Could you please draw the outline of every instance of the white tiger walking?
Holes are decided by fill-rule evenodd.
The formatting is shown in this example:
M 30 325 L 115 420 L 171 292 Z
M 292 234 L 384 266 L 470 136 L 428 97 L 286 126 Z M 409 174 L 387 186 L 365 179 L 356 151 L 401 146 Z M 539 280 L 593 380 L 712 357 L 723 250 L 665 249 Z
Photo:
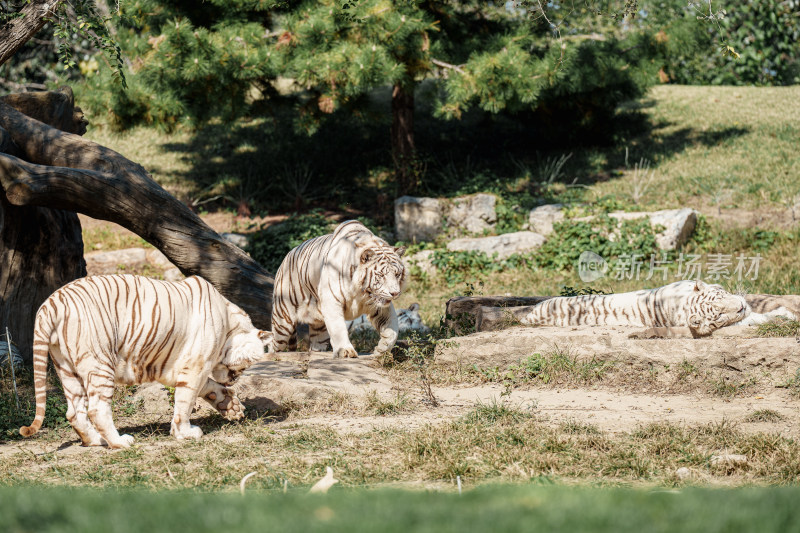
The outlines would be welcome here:
M 311 239 L 290 251 L 280 266 L 276 275 L 273 298 L 272 326 L 276 352 L 296 345 L 297 323 L 308 323 L 312 350 L 325 350 L 329 337 L 335 357 L 358 357 L 349 338 L 346 322 L 366 313 L 381 337 L 374 353 L 381 353 L 391 350 L 398 336 L 398 320 L 392 301 L 400 295 L 407 281 L 405 267 L 401 259 L 405 248 L 395 248 L 376 236 L 359 221 L 348 221 L 337 226 L 333 233 Z
M 177 439 L 198 438 L 203 434 L 199 427 L 190 425 L 190 414 L 198 395 L 212 401 L 234 394 L 226 386 L 231 384 L 244 369 L 263 356 L 265 348 L 271 348 L 271 333 L 255 329 L 247 314 L 225 298 L 206 280 L 193 276 L 179 282 L 169 282 L 128 275 L 106 275 L 81 278 L 58 289 L 39 308 L 35 321 L 33 347 L 34 380 L 36 393 L 36 416 L 31 426 L 20 428 L 20 433 L 27 437 L 37 432 L 44 419 L 46 404 L 46 378 L 48 353 L 61 380 L 68 405 L 67 417 L 84 445 L 101 445 L 104 440 L 112 448 L 129 447 L 134 437 L 119 434 L 112 420 L 111 401 L 115 384 L 138 384 L 155 381 L 175 388 L 175 408 L 170 431 Z

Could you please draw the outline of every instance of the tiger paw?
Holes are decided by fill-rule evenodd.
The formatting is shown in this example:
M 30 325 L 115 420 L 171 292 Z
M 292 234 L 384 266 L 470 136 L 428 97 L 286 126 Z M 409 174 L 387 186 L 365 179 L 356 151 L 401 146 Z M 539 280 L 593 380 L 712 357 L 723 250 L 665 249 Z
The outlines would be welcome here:
M 337 350 L 334 354 L 334 358 L 357 358 L 358 354 L 353 347 L 348 347 L 346 348 L 341 348 Z
M 232 389 L 224 388 L 223 392 L 225 395 L 221 401 L 213 404 L 221 416 L 222 416 L 228 420 L 236 420 L 244 418 L 244 407 Z M 208 398 L 214 401 L 216 398 Z

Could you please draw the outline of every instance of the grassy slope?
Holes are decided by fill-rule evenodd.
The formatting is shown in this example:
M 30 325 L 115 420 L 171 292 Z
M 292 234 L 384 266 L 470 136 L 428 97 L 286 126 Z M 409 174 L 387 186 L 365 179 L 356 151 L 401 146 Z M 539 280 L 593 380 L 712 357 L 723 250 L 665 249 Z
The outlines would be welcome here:
M 693 206 L 710 215 L 719 210 L 746 209 L 791 221 L 790 207 L 800 201 L 800 126 L 800 87 L 768 88 L 659 86 L 634 107 L 646 113 L 650 128 L 604 147 L 576 148 L 563 170 L 562 180 L 569 182 L 576 177 L 588 186 L 583 198 L 590 200 L 610 195 L 633 209 L 633 191 L 639 186 L 638 208 L 653 209 Z M 241 180 L 230 194 L 260 194 L 259 187 L 245 188 L 240 184 L 263 178 L 263 168 L 258 168 L 258 141 L 242 137 L 244 130 L 252 132 L 268 126 L 265 122 L 253 121 L 242 125 L 241 132 L 230 136 L 200 135 L 202 150 L 195 149 L 191 135 L 183 130 L 169 134 L 141 127 L 121 135 L 100 128 L 89 131 L 88 137 L 117 150 L 146 167 L 159 182 L 186 199 L 216 194 L 204 189 L 212 169 L 225 169 L 226 179 Z M 754 232 L 731 231 L 730 223 L 744 218 L 734 214 L 716 226 L 714 241 L 691 251 L 733 254 L 764 255 L 758 280 L 741 285 L 729 282 L 728 287 L 753 292 L 800 293 L 800 271 L 793 260 L 796 243 L 792 235 L 776 238 L 768 247 L 753 248 Z M 582 286 L 575 272 L 516 270 L 472 277 L 486 285 L 478 290 L 485 294 L 557 294 L 563 285 Z M 523 161 L 501 153 L 497 161 L 476 163 L 464 158 L 464 167 L 441 169 L 436 165 L 429 166 L 425 179 L 437 181 L 447 174 L 462 175 L 467 183 L 473 174 L 490 172 L 506 183 L 537 179 L 538 165 L 564 152 L 535 153 Z M 449 287 L 436 277 L 428 283 L 414 282 L 400 301 L 401 307 L 417 301 L 422 304 L 423 319 L 437 321 L 447 297 L 464 292 L 465 286 Z M 658 280 L 618 282 L 607 279 L 595 285 L 611 292 L 658 285 Z M 651 161 L 652 179 L 644 179 L 633 168 L 641 158 Z M 285 194 L 286 186 L 269 189 L 266 197 Z M 87 240 L 102 240 L 102 236 L 86 235 Z M 325 179 L 324 173 L 313 179 Z
M 0 510 L 4 531 L 11 533 L 30 531 L 134 532 L 141 531 L 285 531 L 334 533 L 338 531 L 427 532 L 503 531 L 628 532 L 646 531 L 656 533 L 670 531 L 711 533 L 729 531 L 789 532 L 798 530 L 799 509 L 796 504 L 800 491 L 796 488 L 749 489 L 737 491 L 688 490 L 681 493 L 617 489 L 601 491 L 560 487 L 486 487 L 461 494 L 382 490 L 365 492 L 334 490 L 326 496 L 309 496 L 299 492 L 262 494 L 252 492 L 242 497 L 236 494 L 73 491 L 19 487 L 12 489 L 0 489 Z

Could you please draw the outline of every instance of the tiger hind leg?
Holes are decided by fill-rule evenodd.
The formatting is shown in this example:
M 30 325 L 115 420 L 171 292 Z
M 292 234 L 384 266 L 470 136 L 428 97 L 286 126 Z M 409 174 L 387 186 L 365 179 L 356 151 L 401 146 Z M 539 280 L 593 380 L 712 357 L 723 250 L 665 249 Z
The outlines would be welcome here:
M 110 374 L 91 372 L 86 382 L 86 387 L 88 395 L 88 415 L 92 423 L 110 448 L 114 449 L 131 447 L 135 439 L 129 434 L 120 435 L 114 424 L 111 406 L 111 401 L 114 390 L 114 375 Z
M 288 311 L 283 313 L 274 312 L 272 318 L 272 329 L 274 348 L 275 353 L 288 349 L 292 351 L 296 350 L 297 346 L 297 322 L 296 313 L 289 313 Z
M 99 446 L 103 444 L 103 440 L 101 436 L 91 423 L 89 419 L 87 406 L 88 398 L 83 384 L 75 374 L 70 370 L 61 369 L 59 373 L 68 406 L 66 417 L 81 440 L 83 446 Z
M 326 329 L 324 321 L 318 321 L 320 322 L 315 322 L 309 325 L 310 351 L 328 351 L 330 338 Z

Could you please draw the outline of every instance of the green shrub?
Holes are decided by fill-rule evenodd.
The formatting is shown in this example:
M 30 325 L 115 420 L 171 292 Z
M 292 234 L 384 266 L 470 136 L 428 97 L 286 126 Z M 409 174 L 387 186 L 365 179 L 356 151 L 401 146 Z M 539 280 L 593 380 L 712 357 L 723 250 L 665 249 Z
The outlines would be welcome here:
M 614 260 L 622 256 L 629 256 L 636 254 L 646 258 L 660 251 L 656 243 L 654 230 L 647 219 L 619 220 L 603 215 L 586 221 L 567 220 L 553 224 L 553 232 L 534 256 L 536 262 L 539 267 L 559 270 L 572 269 L 583 251 L 588 250 L 598 254 L 613 266 Z
M 270 272 L 276 272 L 281 263 L 289 251 L 309 239 L 330 233 L 335 225 L 333 221 L 327 219 L 316 209 L 307 214 L 300 215 L 294 214 L 282 223 L 272 226 L 254 235 L 250 240 L 248 251 L 252 257 Z

